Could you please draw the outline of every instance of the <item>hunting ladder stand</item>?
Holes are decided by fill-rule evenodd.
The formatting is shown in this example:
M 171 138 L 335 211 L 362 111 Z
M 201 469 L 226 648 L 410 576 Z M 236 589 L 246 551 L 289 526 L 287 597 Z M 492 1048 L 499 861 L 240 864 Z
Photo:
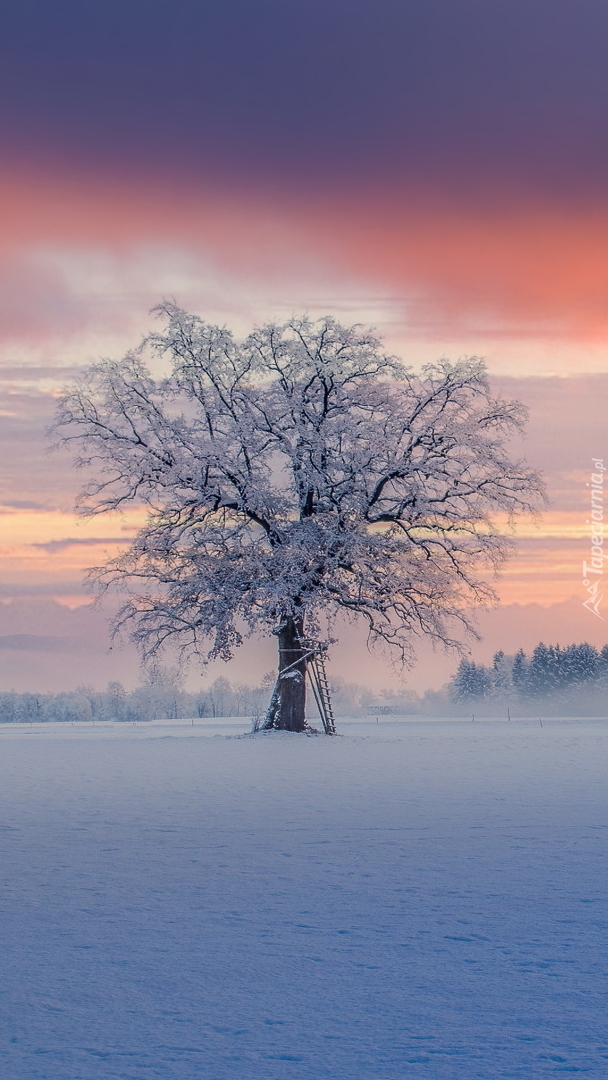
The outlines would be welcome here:
M 266 715 L 263 721 L 254 723 L 254 731 L 261 730 L 268 730 L 273 727 L 280 696 L 280 681 L 290 669 L 305 660 L 310 683 L 325 733 L 329 735 L 336 735 L 336 729 L 327 675 L 325 665 L 325 654 L 327 647 L 326 643 L 304 640 L 300 643 L 303 651 L 298 650 L 298 657 L 289 665 L 282 669 L 276 681 Z

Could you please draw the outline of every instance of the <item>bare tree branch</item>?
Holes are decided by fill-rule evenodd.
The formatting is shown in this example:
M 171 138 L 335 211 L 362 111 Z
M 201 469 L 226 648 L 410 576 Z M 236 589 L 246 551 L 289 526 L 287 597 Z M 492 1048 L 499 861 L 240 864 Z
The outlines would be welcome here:
M 467 612 L 473 604 L 493 602 L 488 578 L 509 554 L 509 540 L 494 522 L 537 510 L 543 500 L 540 478 L 523 463 L 510 460 L 506 440 L 521 429 L 526 413 L 518 403 L 493 398 L 479 358 L 427 365 L 419 376 L 382 350 L 381 342 L 365 327 L 344 327 L 330 317 L 315 323 L 305 318 L 257 329 L 240 344 L 226 328 L 214 327 L 166 302 L 156 310 L 165 325 L 119 362 L 101 361 L 61 397 L 55 428 L 62 442 L 80 447 L 77 463 L 92 473 L 80 499 L 86 511 L 95 515 L 136 502 L 148 507 L 148 520 L 125 554 L 92 572 L 99 588 L 119 587 L 126 594 L 117 625 L 127 628 L 148 656 L 170 641 L 200 658 L 229 657 L 246 635 L 261 630 L 271 632 L 290 619 L 313 626 L 323 614 L 341 610 L 365 622 L 370 639 L 384 643 L 403 661 L 411 660 L 413 636 L 424 633 L 449 647 L 459 647 L 459 632 L 473 632 Z M 165 378 L 153 379 L 145 358 L 168 358 L 172 368 Z

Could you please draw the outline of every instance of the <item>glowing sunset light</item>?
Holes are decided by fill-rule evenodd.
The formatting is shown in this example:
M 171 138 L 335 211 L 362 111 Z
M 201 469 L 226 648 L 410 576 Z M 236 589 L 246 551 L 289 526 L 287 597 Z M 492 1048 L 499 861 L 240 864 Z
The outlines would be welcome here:
M 0 441 L 5 467 L 0 483 L 0 595 L 7 601 L 26 590 L 73 599 L 82 573 L 134 520 L 112 528 L 78 520 L 71 510 L 81 479 L 64 455 L 48 456 L 45 433 L 60 386 L 98 356 L 119 357 L 154 326 L 148 310 L 164 296 L 241 336 L 257 323 L 305 312 L 376 326 L 390 350 L 417 367 L 440 356 L 485 355 L 496 392 L 522 400 L 530 410 L 528 434 L 517 451 L 546 475 L 551 506 L 538 522 L 518 525 L 515 554 L 496 586 L 503 605 L 539 603 L 550 630 L 553 607 L 568 626 L 578 625 L 567 604 L 582 605 L 581 567 L 587 543 L 585 488 L 589 459 L 605 454 L 605 403 L 608 399 L 608 160 L 605 140 L 608 82 L 604 51 L 608 17 L 601 5 L 512 1 L 508 6 L 465 3 L 346 5 L 343 0 L 284 5 L 196 5 L 177 0 L 148 6 L 110 1 L 95 13 L 71 0 L 54 5 L 17 6 L 6 12 L 0 44 L 0 129 L 3 135 L 3 171 L 0 180 Z

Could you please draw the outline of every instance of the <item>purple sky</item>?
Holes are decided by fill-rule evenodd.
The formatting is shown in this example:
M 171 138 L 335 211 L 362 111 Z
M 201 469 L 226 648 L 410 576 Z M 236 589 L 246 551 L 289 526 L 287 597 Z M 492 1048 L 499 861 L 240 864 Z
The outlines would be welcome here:
M 0 686 L 19 673 L 73 683 L 78 673 L 65 649 L 15 650 L 11 622 L 53 635 L 53 596 L 68 604 L 82 598 L 81 572 L 134 523 L 103 522 L 82 527 L 70 511 L 79 480 L 64 457 L 47 457 L 44 432 L 57 389 L 73 369 L 100 355 L 121 355 L 150 325 L 148 309 L 164 295 L 242 334 L 254 323 L 304 310 L 377 325 L 390 347 L 415 365 L 440 355 L 485 354 L 492 377 L 531 406 L 531 426 L 526 452 L 532 463 L 546 470 L 553 505 L 536 532 L 522 530 L 518 554 L 500 587 L 504 608 L 486 621 L 481 652 L 513 645 L 518 622 L 562 644 L 581 636 L 581 564 L 585 551 L 585 483 L 591 457 L 608 453 L 603 445 L 608 377 L 608 8 L 605 3 L 522 0 L 375 0 L 270 0 L 255 3 L 151 0 L 22 2 L 0 12 L 0 135 L 4 152 L 0 186 L 0 440 L 6 465 L 1 493 L 0 594 L 5 606 L 0 634 Z M 99 684 L 111 673 L 98 628 L 88 636 Z M 583 612 L 590 639 L 603 644 L 604 623 Z M 419 680 L 441 681 L 445 668 L 430 658 Z M 69 641 L 65 612 L 57 620 L 57 637 Z
M 608 145 L 606 141 L 608 7 L 600 0 L 405 0 L 214 0 L 111 0 L 84 4 L 79 0 L 25 0 L 5 7 L 0 19 L 0 116 L 4 155 L 64 169 L 132 172 L 141 177 L 150 170 L 173 183 L 179 175 L 198 181 L 227 183 L 241 192 L 252 184 L 301 190 L 427 187 L 460 197 L 519 197 L 529 193 L 573 201 L 585 196 L 604 203 L 608 173 Z

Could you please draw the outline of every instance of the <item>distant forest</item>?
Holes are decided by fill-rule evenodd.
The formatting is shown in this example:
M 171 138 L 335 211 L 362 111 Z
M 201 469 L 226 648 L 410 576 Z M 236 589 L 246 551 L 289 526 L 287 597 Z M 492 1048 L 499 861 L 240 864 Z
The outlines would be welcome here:
M 128 692 L 119 682 L 110 682 L 103 692 L 87 687 L 61 693 L 32 693 L 0 692 L 0 723 L 78 722 L 89 721 L 137 722 L 161 719 L 207 719 L 217 717 L 258 717 L 266 711 L 276 676 L 275 672 L 266 673 L 258 686 L 231 683 L 224 678 L 218 678 L 209 686 L 195 693 L 184 690 L 182 678 L 174 668 L 157 668 L 150 672 L 141 686 Z M 332 683 L 332 699 L 336 715 L 362 716 L 370 712 L 409 713 L 418 711 L 419 699 L 415 694 L 406 692 L 401 694 L 388 691 L 379 697 L 367 688 L 335 679 Z M 309 709 L 314 710 L 312 694 Z
M 608 644 L 599 651 L 589 643 L 575 644 L 564 647 L 539 643 L 529 657 L 521 648 L 514 656 L 507 656 L 501 651 L 496 653 L 491 666 L 487 667 L 467 660 L 462 660 L 455 676 L 447 688 L 448 698 L 457 705 L 469 705 L 486 702 L 505 703 L 519 703 L 543 700 L 557 704 L 562 702 L 574 705 L 579 700 L 608 701 Z
M 219 716 L 243 716 L 256 715 L 268 699 L 270 676 L 266 677 L 260 686 L 233 685 L 220 677 L 209 687 L 194 693 L 184 691 L 182 678 L 176 669 L 158 667 L 148 673 L 143 684 L 133 690 L 126 690 L 120 682 L 110 682 L 104 690 L 98 691 L 86 686 L 60 693 L 26 693 L 8 692 L 0 693 L 0 722 L 11 723 L 106 721 L 131 722 L 165 719 L 199 718 Z
M 497 651 L 489 667 L 462 659 L 453 679 L 440 690 L 428 690 L 422 697 L 411 691 L 378 691 L 332 678 L 331 691 L 336 716 L 464 716 L 476 711 L 481 715 L 532 715 L 542 710 L 545 715 L 608 715 L 608 644 L 599 651 L 587 643 L 564 646 L 539 644 L 529 656 L 521 649 L 512 657 Z M 137 722 L 161 719 L 209 719 L 216 717 L 256 718 L 265 713 L 277 673 L 268 671 L 257 687 L 217 678 L 211 685 L 196 692 L 187 692 L 178 669 L 157 667 L 147 673 L 141 686 L 129 691 L 117 682 L 112 682 L 101 692 L 86 686 L 59 694 L 0 692 L 0 723 L 78 722 L 89 721 Z M 314 723 L 314 703 L 311 696 L 309 707 Z

